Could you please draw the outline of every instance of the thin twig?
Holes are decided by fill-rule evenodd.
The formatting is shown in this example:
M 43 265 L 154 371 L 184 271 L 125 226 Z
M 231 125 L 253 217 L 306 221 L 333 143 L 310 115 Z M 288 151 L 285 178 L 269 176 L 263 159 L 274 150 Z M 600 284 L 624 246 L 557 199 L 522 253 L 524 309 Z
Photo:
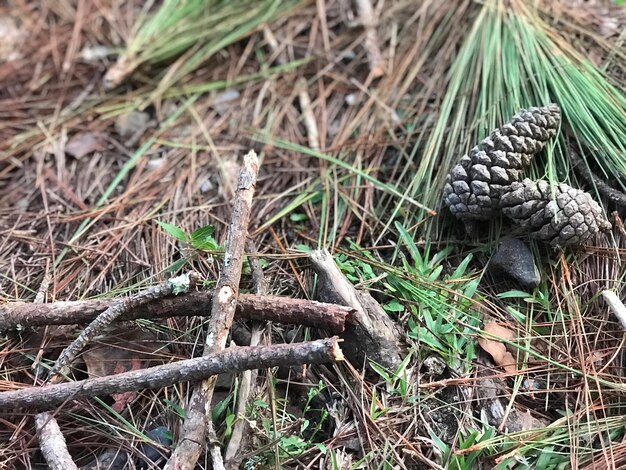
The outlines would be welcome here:
M 380 49 L 378 45 L 378 41 L 377 30 L 378 22 L 374 13 L 370 0 L 355 0 L 355 1 L 360 22 L 365 30 L 365 38 L 364 45 L 370 66 L 370 74 L 373 79 L 384 75 L 385 71 L 384 63 Z
M 305 127 L 307 131 L 308 142 L 311 149 L 315 151 L 319 151 L 320 147 L 319 132 L 314 112 L 312 106 L 310 97 L 307 90 L 308 86 L 307 81 L 303 76 L 296 83 L 296 89 L 298 92 L 299 98 L 299 102 Z
M 234 423 L 230 439 L 226 447 L 224 454 L 224 458 L 228 467 L 234 469 L 239 468 L 239 463 L 237 458 L 242 444 L 247 423 L 245 419 L 245 412 L 247 408 L 249 397 L 258 374 L 257 370 L 243 371 L 240 378 L 236 402 L 235 415 L 237 419 Z M 258 296 L 266 294 L 266 283 L 262 268 L 259 262 L 257 250 L 252 240 L 247 242 L 247 249 L 249 253 L 248 259 L 251 268 L 253 285 Z M 251 336 L 249 346 L 257 346 L 261 341 L 263 333 L 263 328 L 260 323 L 254 322 L 252 326 Z
M 56 381 L 60 380 L 60 377 L 69 373 L 69 366 L 92 339 L 98 335 L 109 325 L 123 314 L 128 311 L 132 310 L 138 306 L 174 293 L 187 291 L 191 285 L 195 283 L 195 275 L 186 274 L 175 278 L 171 279 L 164 283 L 154 286 L 112 305 L 89 324 L 73 342 L 69 346 L 64 349 L 51 369 L 49 376 L 49 380 Z
M 54 414 L 50 412 L 41 412 L 36 415 L 34 419 L 41 452 L 49 468 L 56 470 L 72 470 L 78 468 L 68 451 L 66 442 Z M 50 274 L 46 271 L 43 281 L 35 298 L 34 303 L 43 304 L 51 279 Z
M 207 428 L 207 432 L 209 443 L 209 452 L 211 456 L 212 466 L 212 470 L 226 470 L 224 464 L 223 458 L 221 453 L 221 449 L 220 442 L 217 437 L 212 420 L 208 418 Z
M 608 290 L 604 290 L 601 294 L 608 305 L 610 309 L 616 317 L 623 328 L 626 329 L 626 307 L 614 291 Z
M 284 64 L 288 61 L 285 55 L 284 51 L 279 50 L 280 45 L 278 41 L 273 33 L 267 25 L 263 27 L 263 36 L 268 45 L 272 52 L 276 62 L 279 64 Z
M 258 171 L 258 158 L 253 150 L 244 156 L 244 162 L 240 174 L 225 245 L 224 267 L 221 272 L 212 301 L 211 319 L 208 327 L 203 356 L 215 354 L 224 349 L 236 309 L 247 231 Z M 207 426 L 207 421 L 211 416 L 210 406 L 216 380 L 214 376 L 195 386 L 188 404 L 178 444 L 167 463 L 165 468 L 169 470 L 191 470 L 195 467 L 203 447 Z
M 249 294 L 239 294 L 236 317 L 251 320 L 310 326 L 323 329 L 335 334 L 343 332 L 345 323 L 353 310 L 349 307 L 328 303 L 274 296 L 260 296 Z M 85 324 L 91 321 L 101 313 L 120 301 L 116 299 L 100 299 L 96 300 L 57 302 L 42 304 L 37 304 L 22 302 L 10 302 L 0 306 L 0 329 L 10 329 L 51 325 Z M 210 309 L 213 291 L 193 291 L 185 294 L 160 298 L 123 313 L 116 321 L 127 321 L 139 319 L 154 319 L 178 316 L 205 316 Z
M 205 356 L 123 373 L 71 382 L 31 387 L 0 393 L 0 409 L 5 410 L 26 407 L 33 407 L 41 409 L 49 409 L 70 400 L 147 389 L 156 389 L 187 381 L 195 381 L 226 372 L 290 365 L 315 364 L 343 360 L 343 356 L 336 337 L 326 339 L 292 344 L 251 347 L 232 347 L 218 353 Z
M 267 296 L 267 285 L 263 271 L 259 259 L 258 253 L 255 244 L 252 240 L 249 240 L 247 244 L 247 249 L 249 253 L 248 259 L 251 269 L 251 274 L 252 282 L 256 296 Z

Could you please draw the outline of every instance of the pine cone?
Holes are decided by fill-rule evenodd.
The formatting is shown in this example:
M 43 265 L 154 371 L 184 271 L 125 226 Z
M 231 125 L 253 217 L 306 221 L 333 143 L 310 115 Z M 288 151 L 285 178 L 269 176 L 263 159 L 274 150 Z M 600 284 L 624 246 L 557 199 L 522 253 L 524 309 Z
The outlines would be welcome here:
M 473 221 L 491 219 L 498 210 L 500 198 L 510 184 L 522 179 L 521 170 L 530 164 L 533 156 L 542 150 L 548 140 L 556 134 L 560 119 L 560 109 L 555 103 L 545 107 L 533 107 L 519 111 L 510 121 L 494 131 L 470 151 L 470 155 L 463 156 L 459 164 L 452 168 L 444 188 L 443 200 L 453 214 L 467 224 Z
M 521 182 L 513 183 L 510 187 L 510 191 L 503 195 L 500 202 L 503 214 L 530 232 L 532 237 L 543 241 L 553 246 L 558 247 L 581 244 L 600 231 L 604 232 L 611 229 L 611 224 L 604 218 L 601 207 L 592 199 L 591 195 L 581 190 L 573 188 L 563 183 L 556 185 L 554 199 L 551 192 L 550 184 L 545 180 L 533 181 L 525 179 Z

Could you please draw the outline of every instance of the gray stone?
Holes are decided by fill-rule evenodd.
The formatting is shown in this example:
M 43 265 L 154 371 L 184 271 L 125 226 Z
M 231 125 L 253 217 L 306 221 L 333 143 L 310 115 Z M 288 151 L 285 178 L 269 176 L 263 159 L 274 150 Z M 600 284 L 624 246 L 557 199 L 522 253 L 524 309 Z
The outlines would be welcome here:
M 533 254 L 523 241 L 517 239 L 506 240 L 501 243 L 489 262 L 487 269 L 495 275 L 505 274 L 516 281 L 524 288 L 534 288 L 539 285 L 541 278 L 538 270 L 535 264 Z

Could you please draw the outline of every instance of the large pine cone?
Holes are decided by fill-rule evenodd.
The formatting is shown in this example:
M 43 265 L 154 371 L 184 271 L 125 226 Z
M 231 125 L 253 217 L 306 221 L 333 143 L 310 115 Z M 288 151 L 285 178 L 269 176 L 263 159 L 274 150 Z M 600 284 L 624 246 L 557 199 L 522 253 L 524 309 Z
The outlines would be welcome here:
M 463 156 L 459 164 L 452 168 L 444 188 L 444 202 L 455 216 L 466 223 L 466 229 L 473 221 L 490 219 L 498 211 L 500 198 L 510 184 L 522 179 L 521 170 L 529 165 L 534 155 L 541 151 L 548 140 L 556 134 L 560 119 L 560 109 L 555 103 L 545 107 L 533 107 L 519 111 L 510 121 L 494 131 L 470 151 L 470 155 Z
M 611 224 L 604 218 L 601 207 L 592 199 L 591 195 L 581 190 L 573 188 L 563 183 L 556 185 L 553 198 L 549 182 L 543 180 L 535 181 L 526 179 L 511 185 L 508 192 L 502 196 L 501 201 L 502 213 L 530 232 L 532 237 L 543 241 L 553 246 L 558 247 L 581 244 L 600 231 L 604 232 L 611 229 Z

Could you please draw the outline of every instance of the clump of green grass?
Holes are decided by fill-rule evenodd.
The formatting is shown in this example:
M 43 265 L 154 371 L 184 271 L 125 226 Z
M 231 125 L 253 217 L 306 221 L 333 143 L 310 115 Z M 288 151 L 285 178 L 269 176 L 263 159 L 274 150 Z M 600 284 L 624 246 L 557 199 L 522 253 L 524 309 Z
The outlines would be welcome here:
M 489 0 L 482 4 L 448 72 L 445 94 L 431 134 L 417 142 L 419 158 L 417 171 L 405 179 L 411 197 L 429 207 L 439 207 L 441 192 L 448 170 L 475 144 L 497 126 L 506 121 L 521 108 L 556 102 L 561 108 L 564 121 L 580 144 L 587 150 L 588 161 L 605 177 L 614 178 L 624 184 L 626 173 L 626 146 L 622 137 L 626 132 L 626 97 L 607 77 L 580 52 L 571 46 L 570 32 L 561 24 L 557 29 L 555 19 L 542 16 L 529 3 L 518 0 L 508 2 Z M 552 182 L 568 180 L 571 174 L 566 141 L 562 132 L 558 142 L 537 158 L 529 177 L 546 177 Z M 425 234 L 434 229 L 431 223 L 423 225 Z M 420 220 L 425 214 L 420 211 L 415 220 Z
M 160 96 L 165 90 L 193 72 L 215 54 L 229 45 L 251 34 L 256 28 L 281 14 L 298 3 L 298 0 L 165 0 L 155 13 L 144 13 L 142 20 L 137 22 L 124 50 L 113 67 L 108 70 L 105 79 L 105 84 L 110 88 L 115 87 L 136 69 L 145 64 L 154 65 L 174 61 L 161 76 L 152 96 Z

